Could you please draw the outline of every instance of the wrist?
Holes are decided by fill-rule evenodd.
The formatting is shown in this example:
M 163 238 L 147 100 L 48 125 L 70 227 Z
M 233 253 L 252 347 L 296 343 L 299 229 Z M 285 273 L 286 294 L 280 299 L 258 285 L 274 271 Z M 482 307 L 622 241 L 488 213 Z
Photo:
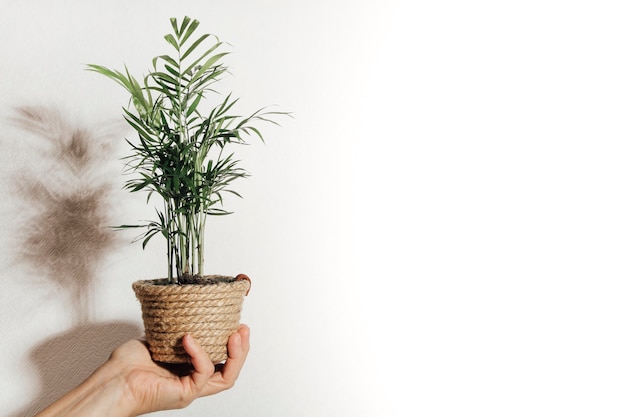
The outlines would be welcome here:
M 102 415 L 113 417 L 134 417 L 138 415 L 135 411 L 134 397 L 130 395 L 127 389 L 127 379 L 122 370 L 111 361 L 109 361 L 96 371 L 93 376 L 96 382 L 102 389 L 99 394 L 99 398 L 105 399 L 106 412 Z
M 35 417 L 84 417 L 88 416 L 111 417 L 134 417 L 131 399 L 125 393 L 125 381 L 122 374 L 118 372 L 107 362 L 82 383 L 55 402 Z

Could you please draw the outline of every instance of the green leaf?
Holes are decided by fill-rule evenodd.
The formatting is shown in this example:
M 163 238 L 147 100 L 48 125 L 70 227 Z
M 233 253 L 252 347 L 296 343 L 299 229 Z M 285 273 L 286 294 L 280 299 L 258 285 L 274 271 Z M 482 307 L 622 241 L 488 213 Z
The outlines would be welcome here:
M 186 114 L 186 117 L 189 118 L 197 108 L 201 101 L 203 97 L 203 95 L 201 94 L 197 94 L 196 97 L 189 107 Z
M 158 62 L 163 61 L 173 67 L 179 69 L 179 62 L 171 57 L 167 55 L 161 55 L 154 58 L 153 57 L 152 64 L 153 68 L 156 70 Z
M 182 61 L 186 59 L 202 42 L 210 36 L 209 34 L 205 34 L 201 36 L 181 55 L 180 61 Z M 214 46 L 208 51 L 205 52 L 206 55 L 219 46 L 219 41 L 218 44 Z
M 189 82 L 191 84 L 206 73 L 208 69 L 212 67 L 216 62 L 224 56 L 229 54 L 228 52 L 225 52 L 214 55 L 210 58 L 196 71 L 192 77 Z
M 165 40 L 169 43 L 170 43 L 178 52 L 180 48 L 175 38 L 170 34 L 168 34 L 164 36 Z
M 199 21 L 194 19 L 189 27 L 185 32 L 185 33 L 182 37 L 180 44 L 183 45 L 186 41 L 193 33 L 198 26 L 199 25 Z M 184 30 L 185 25 L 186 26 L 189 21 L 189 17 L 186 17 L 182 27 L 181 28 L 181 34 Z

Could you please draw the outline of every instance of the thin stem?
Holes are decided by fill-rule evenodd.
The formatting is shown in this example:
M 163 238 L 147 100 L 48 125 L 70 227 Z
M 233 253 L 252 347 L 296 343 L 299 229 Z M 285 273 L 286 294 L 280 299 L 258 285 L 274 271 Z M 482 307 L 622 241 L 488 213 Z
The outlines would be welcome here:
M 201 212 L 200 217 L 200 224 L 198 232 L 199 235 L 198 240 L 198 252 L 199 258 L 198 267 L 200 275 L 204 275 L 204 269 L 203 271 L 204 263 L 204 252 L 205 232 L 204 234 L 206 223 L 207 215 Z

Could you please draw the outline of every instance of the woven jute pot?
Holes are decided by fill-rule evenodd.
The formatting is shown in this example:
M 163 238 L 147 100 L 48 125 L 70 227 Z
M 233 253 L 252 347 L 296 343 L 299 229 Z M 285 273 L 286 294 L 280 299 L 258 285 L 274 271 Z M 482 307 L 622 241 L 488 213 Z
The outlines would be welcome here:
M 243 301 L 250 288 L 250 279 L 245 275 L 241 274 L 236 277 L 229 277 L 213 275 L 201 278 L 204 283 L 184 284 L 167 284 L 165 279 L 136 281 L 131 285 L 141 306 L 146 339 L 153 360 L 168 363 L 189 363 L 190 359 L 182 345 L 182 338 L 187 333 L 191 334 L 207 352 L 214 364 L 227 360 L 227 343 L 230 336 L 238 330 Z

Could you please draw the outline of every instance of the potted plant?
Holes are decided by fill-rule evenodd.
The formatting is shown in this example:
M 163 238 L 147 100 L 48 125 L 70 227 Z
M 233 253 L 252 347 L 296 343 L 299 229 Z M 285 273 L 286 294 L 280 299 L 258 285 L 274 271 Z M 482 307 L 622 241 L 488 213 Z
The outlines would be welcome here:
M 229 69 L 221 61 L 229 52 L 222 52 L 223 43 L 212 34 L 193 35 L 200 23 L 186 16 L 180 23 L 176 18 L 170 19 L 172 31 L 164 37 L 174 53 L 154 57 L 150 72 L 138 80 L 125 68 L 121 71 L 90 63 L 86 68 L 105 76 L 122 86 L 130 95 L 129 104 L 123 108 L 124 118 L 137 134 L 134 140 L 127 139 L 131 152 L 125 157 L 127 173 L 132 174 L 123 187 L 131 192 L 147 192 L 147 202 L 156 194 L 162 207 L 156 207 L 156 218 L 143 224 L 123 225 L 119 228 L 144 228 L 138 239 L 145 246 L 156 235 L 164 236 L 167 243 L 167 278 L 135 281 L 132 287 L 141 304 L 147 342 L 154 360 L 171 363 L 190 362 L 181 342 L 183 334 L 190 333 L 205 348 L 214 363 L 225 361 L 228 337 L 238 329 L 242 302 L 250 287 L 250 279 L 241 273 L 238 277 L 204 274 L 207 217 L 230 214 L 223 207 L 223 197 L 228 193 L 240 196 L 231 187 L 232 181 L 249 176 L 231 151 L 232 146 L 247 144 L 246 137 L 255 136 L 264 140 L 256 122 L 276 123 L 273 118 L 287 113 L 258 110 L 246 117 L 232 113 L 237 100 L 228 95 L 221 97 L 214 86 Z

